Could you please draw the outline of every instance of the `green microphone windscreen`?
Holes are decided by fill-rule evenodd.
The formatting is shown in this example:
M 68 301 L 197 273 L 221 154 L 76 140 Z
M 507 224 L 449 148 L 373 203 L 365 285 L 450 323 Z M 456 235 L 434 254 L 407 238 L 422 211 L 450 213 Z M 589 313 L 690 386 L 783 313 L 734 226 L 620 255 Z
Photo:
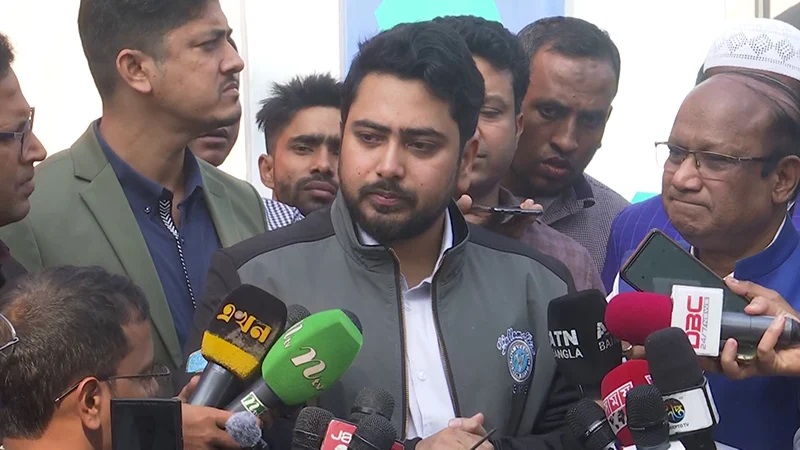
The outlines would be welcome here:
M 350 366 L 359 352 L 363 343 L 362 334 L 350 318 L 341 309 L 334 309 L 313 314 L 286 330 L 266 356 L 262 365 L 262 375 L 264 380 L 285 405 L 299 405 L 317 396 L 338 380 Z

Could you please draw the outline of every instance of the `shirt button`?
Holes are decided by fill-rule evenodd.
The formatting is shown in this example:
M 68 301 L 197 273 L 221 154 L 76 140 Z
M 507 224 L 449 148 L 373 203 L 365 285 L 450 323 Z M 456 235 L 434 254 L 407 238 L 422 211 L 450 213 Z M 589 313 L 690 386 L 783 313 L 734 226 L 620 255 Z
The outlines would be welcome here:
M 412 311 L 411 310 L 411 305 L 407 303 L 404 306 L 405 310 L 408 312 Z
M 145 214 L 150 214 L 151 212 L 151 207 L 147 206 L 144 209 Z
M 418 373 L 418 377 L 421 381 L 425 381 L 426 379 L 426 375 L 424 371 L 419 371 Z

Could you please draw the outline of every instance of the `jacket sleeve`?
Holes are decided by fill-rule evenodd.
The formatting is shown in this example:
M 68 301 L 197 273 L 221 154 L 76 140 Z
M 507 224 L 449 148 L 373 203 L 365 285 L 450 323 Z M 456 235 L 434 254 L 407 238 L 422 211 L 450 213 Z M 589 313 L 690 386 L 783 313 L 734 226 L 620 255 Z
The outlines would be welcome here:
M 32 225 L 29 218 L 26 218 L 21 221 L 10 224 L 0 229 L 0 238 L 10 250 L 12 257 L 28 271 L 35 274 L 43 269 L 43 263 L 40 251 Z
M 529 436 L 515 437 L 500 437 L 489 440 L 496 450 L 583 450 L 583 448 L 568 430 L 565 419 L 566 412 L 581 398 L 580 391 L 570 383 L 557 371 L 550 389 L 550 395 L 546 401 L 539 418 Z
M 602 268 L 598 268 L 602 271 L 601 278 L 607 293 L 612 291 L 615 278 L 623 263 L 620 248 L 620 219 L 621 215 L 618 215 L 612 222 L 611 228 L 607 245 L 605 261 Z
M 218 309 L 222 299 L 232 290 L 242 284 L 238 274 L 236 265 L 224 249 L 214 253 L 211 260 L 209 272 L 206 280 L 205 291 L 201 299 L 197 302 L 192 325 L 184 349 L 183 365 L 181 369 L 181 376 L 186 374 L 186 361 L 189 355 L 200 348 L 203 334 L 215 313 Z

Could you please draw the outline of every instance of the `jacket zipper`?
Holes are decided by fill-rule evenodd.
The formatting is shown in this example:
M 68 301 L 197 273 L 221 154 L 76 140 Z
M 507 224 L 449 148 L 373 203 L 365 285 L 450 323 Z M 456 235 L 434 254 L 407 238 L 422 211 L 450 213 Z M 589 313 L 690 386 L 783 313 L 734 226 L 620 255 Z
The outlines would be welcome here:
M 442 359 L 448 384 L 448 388 L 455 417 L 461 417 L 460 407 L 458 401 L 455 390 L 455 385 L 449 360 L 440 327 L 437 303 L 437 285 L 438 269 L 432 280 L 431 292 L 431 296 L 435 329 L 436 331 L 440 355 Z M 444 255 L 442 261 L 442 266 L 444 263 Z
M 397 293 L 398 307 L 400 318 L 401 370 L 403 374 L 403 379 L 402 386 L 404 397 L 404 402 L 402 410 L 402 419 L 403 429 L 401 438 L 405 439 L 408 434 L 408 419 L 410 400 L 409 401 L 408 378 L 408 373 L 406 361 L 406 356 L 405 321 L 404 304 L 403 291 L 400 279 L 401 274 L 399 268 L 399 261 L 394 251 L 390 248 L 388 252 L 392 255 L 395 269 L 395 288 Z

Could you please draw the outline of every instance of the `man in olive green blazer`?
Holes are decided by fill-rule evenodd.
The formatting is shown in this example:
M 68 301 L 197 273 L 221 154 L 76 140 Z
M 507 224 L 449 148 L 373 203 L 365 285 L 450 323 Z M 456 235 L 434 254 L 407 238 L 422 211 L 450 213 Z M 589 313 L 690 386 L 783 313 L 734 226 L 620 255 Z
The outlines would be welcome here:
M 167 365 L 173 372 L 182 364 L 182 352 L 162 286 L 144 239 L 118 179 L 101 148 L 92 126 L 70 148 L 53 155 L 36 168 L 34 192 L 30 198 L 31 210 L 25 220 L 0 228 L 0 239 L 8 245 L 14 257 L 31 272 L 58 265 L 99 265 L 113 272 L 127 275 L 144 291 L 150 303 L 156 362 Z M 266 231 L 265 211 L 261 197 L 250 184 L 233 177 L 198 159 L 203 185 L 203 194 L 222 247 L 226 247 Z

